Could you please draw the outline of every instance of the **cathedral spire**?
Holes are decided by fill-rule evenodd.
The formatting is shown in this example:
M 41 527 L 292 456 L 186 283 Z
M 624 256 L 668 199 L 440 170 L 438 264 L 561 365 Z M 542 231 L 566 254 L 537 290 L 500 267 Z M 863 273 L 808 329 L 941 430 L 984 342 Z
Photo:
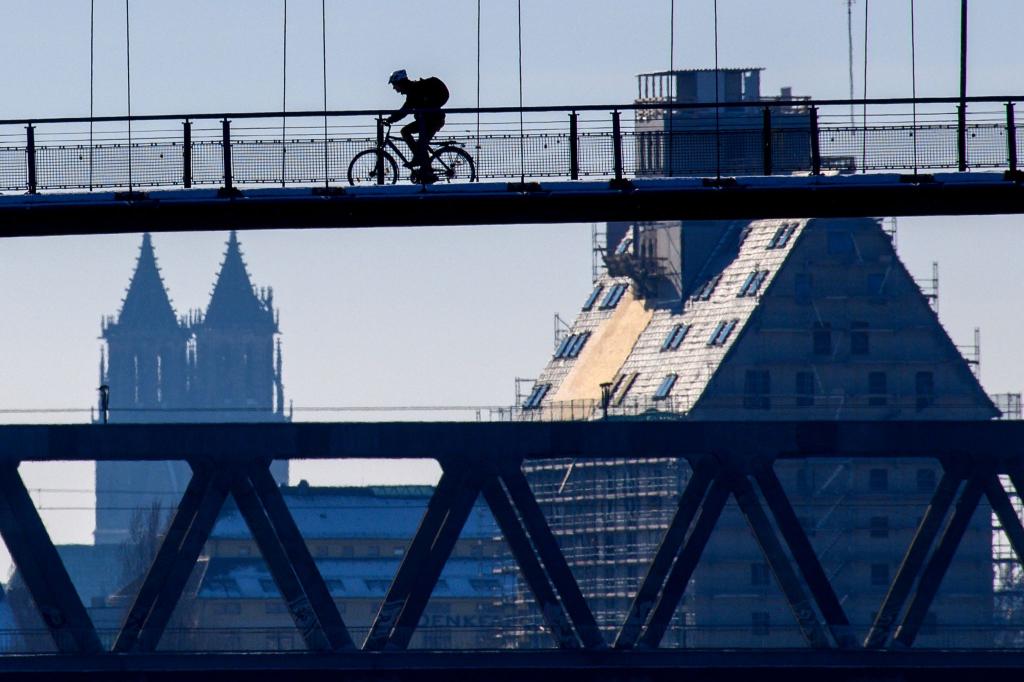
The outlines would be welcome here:
M 178 322 L 160 274 L 150 234 L 144 233 L 135 270 L 117 319 L 117 326 L 123 329 L 130 329 L 160 332 L 178 328 Z
M 276 330 L 271 303 L 266 297 L 258 296 L 253 286 L 245 265 L 236 232 L 231 231 L 221 269 L 214 287 L 203 325 L 209 328 L 242 328 Z

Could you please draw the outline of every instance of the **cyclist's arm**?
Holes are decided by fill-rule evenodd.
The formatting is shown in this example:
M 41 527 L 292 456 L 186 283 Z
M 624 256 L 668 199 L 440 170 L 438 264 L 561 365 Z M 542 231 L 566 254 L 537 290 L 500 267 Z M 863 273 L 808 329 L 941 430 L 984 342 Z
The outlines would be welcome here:
M 411 109 L 407 102 L 398 110 L 397 110 L 385 119 L 385 122 L 391 124 L 400 120 L 407 116 Z

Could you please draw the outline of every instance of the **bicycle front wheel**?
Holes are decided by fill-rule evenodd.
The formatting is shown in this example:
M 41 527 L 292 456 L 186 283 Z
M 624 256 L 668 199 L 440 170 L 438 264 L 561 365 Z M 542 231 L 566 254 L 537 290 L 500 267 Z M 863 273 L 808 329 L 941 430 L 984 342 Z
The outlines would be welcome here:
M 477 177 L 473 159 L 469 153 L 456 146 L 447 145 L 440 148 L 433 154 L 432 161 L 435 165 L 434 170 L 440 180 L 451 182 L 456 180 L 469 181 L 476 181 Z
M 378 161 L 383 171 L 383 184 L 396 184 L 398 177 L 398 173 L 396 161 L 391 155 L 375 148 L 359 152 L 352 160 L 348 169 L 348 180 L 351 185 L 364 186 L 378 184 Z

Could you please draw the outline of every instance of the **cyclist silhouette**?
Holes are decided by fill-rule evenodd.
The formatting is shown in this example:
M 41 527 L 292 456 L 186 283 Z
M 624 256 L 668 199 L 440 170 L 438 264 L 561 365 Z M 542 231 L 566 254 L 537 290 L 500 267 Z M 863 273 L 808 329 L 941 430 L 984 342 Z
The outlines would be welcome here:
M 389 83 L 397 92 L 406 96 L 405 103 L 385 120 L 389 124 L 397 122 L 412 112 L 415 120 L 401 128 L 401 135 L 413 154 L 411 160 L 405 164 L 409 169 L 419 165 L 424 173 L 431 174 L 428 144 L 433 137 L 445 124 L 445 113 L 438 111 L 419 111 L 423 109 L 438 109 L 448 101 L 449 91 L 443 81 L 435 76 L 417 80 L 410 80 L 404 68 L 391 73 Z M 418 134 L 418 139 L 413 137 Z

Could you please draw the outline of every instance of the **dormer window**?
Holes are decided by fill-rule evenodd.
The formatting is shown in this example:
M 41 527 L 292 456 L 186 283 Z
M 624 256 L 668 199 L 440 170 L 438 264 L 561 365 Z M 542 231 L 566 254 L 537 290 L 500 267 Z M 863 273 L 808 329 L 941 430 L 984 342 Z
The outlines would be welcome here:
M 588 297 L 583 306 L 581 311 L 590 311 L 605 288 L 601 285 L 597 285 Z
M 707 345 L 712 346 L 721 346 L 725 344 L 738 323 L 738 319 L 724 321 L 720 321 L 713 330 L 711 335 L 708 340 Z
M 684 323 L 681 323 L 674 326 L 669 332 L 665 338 L 661 347 L 661 352 L 669 351 L 673 351 L 678 349 L 688 333 L 691 326 Z
M 603 310 L 613 308 L 618 304 L 628 287 L 628 285 L 624 283 L 620 283 L 614 285 L 608 292 L 598 308 Z
M 750 273 L 740 288 L 737 297 L 755 297 L 769 273 L 766 269 L 761 271 L 755 271 Z

